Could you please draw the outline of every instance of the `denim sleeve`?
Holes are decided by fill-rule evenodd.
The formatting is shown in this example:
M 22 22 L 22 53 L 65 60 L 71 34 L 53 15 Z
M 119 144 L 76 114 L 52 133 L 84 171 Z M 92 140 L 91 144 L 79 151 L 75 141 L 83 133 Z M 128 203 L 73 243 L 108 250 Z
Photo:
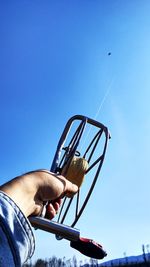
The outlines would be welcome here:
M 1 191 L 0 192 L 0 267 L 19 267 L 30 258 L 33 254 L 35 247 L 35 242 L 34 237 L 31 226 L 28 220 L 11 198 Z

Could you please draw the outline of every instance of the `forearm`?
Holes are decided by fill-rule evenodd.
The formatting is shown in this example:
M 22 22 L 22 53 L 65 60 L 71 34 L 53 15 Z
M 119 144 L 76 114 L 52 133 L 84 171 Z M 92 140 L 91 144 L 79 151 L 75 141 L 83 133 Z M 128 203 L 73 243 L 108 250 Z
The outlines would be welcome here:
M 22 211 L 26 217 L 27 217 L 34 212 L 35 205 L 34 200 L 34 196 L 35 196 L 37 191 L 36 186 L 36 182 L 34 186 L 34 182 L 30 180 L 34 179 L 31 176 L 27 175 L 22 175 L 24 176 L 17 177 L 10 181 L 0 187 L 0 190 L 7 194 L 18 206 Z

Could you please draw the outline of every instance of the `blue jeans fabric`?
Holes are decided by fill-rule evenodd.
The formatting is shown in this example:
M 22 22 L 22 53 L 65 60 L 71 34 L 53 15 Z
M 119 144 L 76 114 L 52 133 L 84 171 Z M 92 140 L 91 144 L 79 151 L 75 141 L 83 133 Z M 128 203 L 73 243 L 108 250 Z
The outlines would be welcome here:
M 35 247 L 35 241 L 32 229 L 30 224 L 28 220 L 11 198 L 1 191 L 0 192 L 0 267 L 20 267 L 25 262 L 33 255 Z

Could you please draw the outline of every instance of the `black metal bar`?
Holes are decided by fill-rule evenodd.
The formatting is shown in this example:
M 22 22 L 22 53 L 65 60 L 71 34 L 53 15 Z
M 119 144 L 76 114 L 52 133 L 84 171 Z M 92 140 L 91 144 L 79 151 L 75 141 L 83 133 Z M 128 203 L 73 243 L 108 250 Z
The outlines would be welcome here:
M 79 208 L 80 194 L 80 187 L 77 193 L 77 199 L 76 208 L 75 219 L 77 217 Z
M 100 130 L 98 133 L 97 137 L 95 139 L 95 145 L 93 141 L 93 145 L 94 145 L 90 155 L 89 154 L 88 163 L 89 163 L 92 157 L 98 143 L 100 138 L 101 138 L 102 132 L 104 131 Z
M 87 168 L 86 174 L 97 164 L 98 164 L 99 161 L 102 160 L 103 156 L 103 153 L 98 159 L 94 161 L 88 169 Z
M 67 206 L 63 216 L 61 220 L 60 219 L 60 223 L 63 223 L 65 219 L 71 204 L 73 199 L 73 196 L 69 201 L 68 205 Z
M 82 203 L 82 207 L 81 207 L 79 212 L 78 215 L 74 221 L 71 225 L 71 227 L 74 227 L 81 215 L 90 197 L 93 190 L 98 177 L 100 171 L 103 163 L 104 158 L 106 151 L 107 146 L 109 137 L 109 133 L 108 130 L 104 133 L 106 134 L 106 138 L 104 148 L 102 155 L 103 155 L 99 165 L 94 179 L 90 189 L 85 199 L 83 205 Z

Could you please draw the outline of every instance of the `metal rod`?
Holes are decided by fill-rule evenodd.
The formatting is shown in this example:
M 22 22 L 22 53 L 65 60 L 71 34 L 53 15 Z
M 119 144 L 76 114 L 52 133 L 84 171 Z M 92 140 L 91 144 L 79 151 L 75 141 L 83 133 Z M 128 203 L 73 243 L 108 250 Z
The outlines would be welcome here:
M 61 236 L 61 237 L 71 241 L 75 241 L 79 240 L 80 235 L 80 231 L 79 230 L 63 224 L 58 223 L 54 221 L 51 221 L 47 219 L 40 217 L 36 217 L 36 216 L 34 217 L 30 217 L 29 220 L 32 226 L 36 228 L 36 229 L 40 229 L 57 235 Z

